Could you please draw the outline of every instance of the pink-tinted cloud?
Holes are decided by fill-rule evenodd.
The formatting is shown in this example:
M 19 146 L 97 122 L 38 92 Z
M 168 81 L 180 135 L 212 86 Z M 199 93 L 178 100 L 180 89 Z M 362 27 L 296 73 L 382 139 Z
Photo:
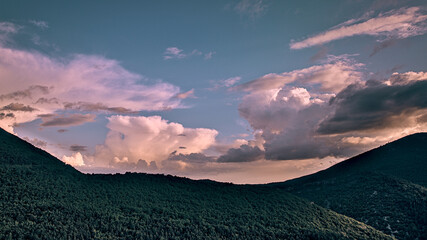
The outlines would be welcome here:
M 189 90 L 189 91 L 177 94 L 175 97 L 179 99 L 195 98 L 197 97 L 194 94 L 194 89 L 193 89 Z
M 296 70 L 290 72 L 278 73 L 270 73 L 252 81 L 242 84 L 232 88 L 234 90 L 249 92 L 263 91 L 270 90 L 279 89 L 286 85 L 286 84 L 293 83 L 299 86 L 310 87 L 316 84 L 320 85 L 319 90 L 323 92 L 328 92 L 333 93 L 341 90 L 350 84 L 355 82 L 360 81 L 362 73 L 358 70 L 364 65 L 355 62 L 348 58 L 348 56 L 329 56 L 328 63 L 321 65 L 316 65 L 308 68 Z
M 357 70 L 352 74 L 320 74 L 327 82 L 334 81 L 343 83 L 345 88 L 330 88 L 333 92 L 328 94 L 329 88 L 324 88 L 322 82 L 308 80 L 313 76 L 304 74 L 298 75 L 300 79 L 286 83 L 282 81 L 282 87 L 271 89 L 263 85 L 258 89 L 253 89 L 260 84 L 246 85 L 246 94 L 239 105 L 239 114 L 247 120 L 253 129 L 262 133 L 263 145 L 266 159 L 275 160 L 284 160 L 335 157 L 347 157 L 411 133 L 427 130 L 427 109 L 423 93 L 426 86 L 427 75 L 423 72 L 394 73 L 386 80 L 373 84 L 365 80 L 362 74 L 358 74 Z M 239 153 L 243 156 L 250 153 L 251 149 L 246 147 L 244 151 L 233 151 L 234 156 Z M 353 76 L 355 81 L 345 81 L 349 76 Z
M 113 116 L 108 118 L 109 122 L 107 126 L 110 130 L 105 140 L 104 144 L 96 147 L 96 153 L 91 164 L 95 166 L 119 167 L 115 164 L 125 162 L 131 164 L 136 164 L 140 158 L 148 162 L 155 161 L 160 168 L 164 160 L 168 159 L 171 154 L 183 154 L 200 153 L 215 143 L 215 138 L 218 133 L 216 130 L 203 128 L 186 128 L 179 123 L 169 122 L 158 116 L 142 117 L 144 116 Z
M 325 32 L 313 36 L 301 41 L 291 42 L 290 47 L 292 49 L 300 49 L 323 44 L 336 40 L 357 35 L 364 35 L 379 36 L 388 39 L 394 38 L 395 39 L 401 39 L 424 34 L 427 32 L 427 24 L 426 26 L 427 15 L 423 14 L 421 8 L 417 7 L 413 7 L 409 8 L 404 8 L 380 14 L 376 17 L 368 19 L 360 18 L 362 19 L 351 19 Z
M 0 91 L 0 106 L 9 106 L 8 108 L 20 106 L 28 106 L 38 111 L 21 111 L 16 113 L 14 118 L 2 119 L 0 124 L 12 133 L 14 125 L 35 120 L 38 115 L 52 113 L 59 110 L 70 109 L 81 111 L 92 112 L 100 111 L 130 114 L 136 111 L 172 109 L 181 107 L 181 99 L 174 97 L 181 92 L 178 87 L 171 84 L 158 81 L 149 84 L 150 80 L 140 75 L 128 71 L 122 67 L 118 61 L 94 55 L 73 55 L 68 58 L 57 59 L 35 51 L 20 50 L 4 46 L 0 42 L 0 79 L 2 79 L 2 87 Z M 12 32 L 16 30 L 16 26 L 9 24 L 2 24 L 0 27 L 5 31 Z
M 84 156 L 79 152 L 75 152 L 70 156 L 66 156 L 64 155 L 61 160 L 67 164 L 68 164 L 74 167 L 80 167 L 85 165 L 84 158 Z
M 182 49 L 180 49 L 176 47 L 167 47 L 164 53 L 164 58 L 165 60 L 174 59 L 174 58 L 179 59 L 187 57 L 187 54 L 184 54 Z

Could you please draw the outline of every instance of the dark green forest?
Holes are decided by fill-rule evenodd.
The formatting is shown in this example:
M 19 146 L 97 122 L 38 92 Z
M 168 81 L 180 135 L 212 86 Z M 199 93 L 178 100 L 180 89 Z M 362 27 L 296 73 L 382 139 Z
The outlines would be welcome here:
M 272 185 L 281 187 L 299 196 L 310 200 L 319 205 L 358 220 L 399 239 L 427 239 L 427 133 L 419 133 L 403 138 L 340 163 L 326 170 L 307 176 L 281 183 L 276 183 Z
M 321 207 L 310 201 L 294 196 L 282 188 L 268 185 L 235 185 L 204 180 L 198 181 L 172 176 L 129 173 L 110 175 L 94 175 L 82 174 L 45 152 L 0 129 L 0 239 L 393 239 L 393 238 L 365 224 Z

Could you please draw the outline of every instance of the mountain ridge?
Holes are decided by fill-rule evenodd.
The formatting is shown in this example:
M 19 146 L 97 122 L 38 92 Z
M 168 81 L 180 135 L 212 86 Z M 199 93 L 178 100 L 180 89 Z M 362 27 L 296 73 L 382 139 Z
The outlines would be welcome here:
M 316 173 L 283 182 L 268 184 L 273 187 L 283 188 L 296 195 L 314 202 L 319 205 L 345 215 L 352 217 L 399 239 L 425 239 L 427 235 L 427 191 L 426 187 L 427 179 L 427 133 L 416 133 L 402 138 L 343 161 L 329 168 Z
M 4 131 L 0 131 L 0 228 L 0 239 L 7 239 L 172 239 L 266 239 L 394 239 L 389 236 L 369 226 L 350 218 L 325 209 L 280 189 L 263 186 L 238 185 L 205 181 L 199 181 L 176 177 L 134 173 L 120 174 L 83 174 L 43 151 Z

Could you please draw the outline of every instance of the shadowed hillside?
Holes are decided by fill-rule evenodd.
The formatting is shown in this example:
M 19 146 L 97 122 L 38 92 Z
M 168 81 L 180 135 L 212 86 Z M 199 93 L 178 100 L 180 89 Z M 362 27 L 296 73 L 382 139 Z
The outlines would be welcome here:
M 297 195 L 312 201 L 322 206 L 364 222 L 388 234 L 393 235 L 400 239 L 427 239 L 427 231 L 427 133 L 418 133 L 403 138 L 367 152 L 337 164 L 323 171 L 307 176 L 281 183 L 270 184 L 284 188 Z
M 364 224 L 320 207 L 290 194 L 281 189 L 262 186 L 242 186 L 205 181 L 197 181 L 170 176 L 141 174 L 85 175 L 78 172 L 41 150 L 0 129 L 0 224 L 0 239 L 86 239 L 91 238 L 114 239 L 301 239 L 392 239 L 392 238 Z

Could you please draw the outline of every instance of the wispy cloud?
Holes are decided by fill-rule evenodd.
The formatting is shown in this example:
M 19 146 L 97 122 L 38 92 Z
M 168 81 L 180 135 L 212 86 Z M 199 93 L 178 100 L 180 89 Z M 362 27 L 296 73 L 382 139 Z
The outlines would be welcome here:
M 49 29 L 49 26 L 47 22 L 38 20 L 31 20 L 28 22 L 32 24 L 37 27 L 38 27 L 43 30 L 47 29 L 48 27 Z
M 39 126 L 47 127 L 62 126 L 76 126 L 81 125 L 88 122 L 92 122 L 95 121 L 96 115 L 92 114 L 78 114 L 60 115 L 50 114 L 41 117 L 43 123 Z
M 176 47 L 167 47 L 164 53 L 164 58 L 165 60 L 172 59 L 181 59 L 187 57 L 187 54 L 184 54 L 182 49 L 180 49 Z
M 189 91 L 177 94 L 175 97 L 179 99 L 195 98 L 197 97 L 194 94 L 194 89 L 193 89 L 189 90 Z
M 290 43 L 290 49 L 300 49 L 323 44 L 336 40 L 357 35 L 367 35 L 384 37 L 378 41 L 381 41 L 394 38 L 395 39 L 401 39 L 423 34 L 427 32 L 427 24 L 426 26 L 427 15 L 423 14 L 421 8 L 417 7 L 412 7 L 410 8 L 403 8 L 380 14 L 376 17 L 368 19 L 362 18 L 349 20 L 327 31 L 301 41 L 295 41 Z
M 391 39 L 379 43 L 375 45 L 370 55 L 369 56 L 371 57 L 375 55 L 379 52 L 387 48 L 396 44 L 396 40 L 395 39 Z
M 267 8 L 267 6 L 263 0 L 240 0 L 236 5 L 235 3 L 233 10 L 237 12 L 239 14 L 243 16 L 248 16 L 253 19 L 261 16 L 266 12 Z
M 178 47 L 168 47 L 163 54 L 164 61 L 165 60 L 178 59 L 182 59 L 187 58 L 193 56 L 201 56 L 203 55 L 205 60 L 211 59 L 215 53 L 215 52 L 212 51 L 207 53 L 204 53 L 196 49 L 186 53 L 183 49 L 179 49 Z
M 234 77 L 233 77 L 217 81 L 211 81 L 211 85 L 212 83 L 213 87 L 209 89 L 211 90 L 216 90 L 220 88 L 229 88 L 233 86 L 238 83 L 241 79 L 241 77 L 240 76 L 236 76 Z
M 0 22 L 0 44 L 3 44 L 10 41 L 10 35 L 16 34 L 19 30 L 21 27 L 15 24 L 8 22 Z
M 212 58 L 215 53 L 216 55 L 216 52 L 209 52 L 205 54 L 204 55 L 204 59 L 207 60 Z
M 137 111 L 133 111 L 127 108 L 123 107 L 109 107 L 106 105 L 102 103 L 98 103 L 80 102 L 73 102 L 71 103 L 68 102 L 64 103 L 64 109 L 70 109 L 89 112 L 96 112 L 101 111 L 109 113 L 128 114 L 132 114 L 137 113 Z
M 17 31 L 21 28 L 20 27 L 12 23 L 8 22 L 0 22 L 0 32 L 7 33 L 14 33 L 19 32 Z

